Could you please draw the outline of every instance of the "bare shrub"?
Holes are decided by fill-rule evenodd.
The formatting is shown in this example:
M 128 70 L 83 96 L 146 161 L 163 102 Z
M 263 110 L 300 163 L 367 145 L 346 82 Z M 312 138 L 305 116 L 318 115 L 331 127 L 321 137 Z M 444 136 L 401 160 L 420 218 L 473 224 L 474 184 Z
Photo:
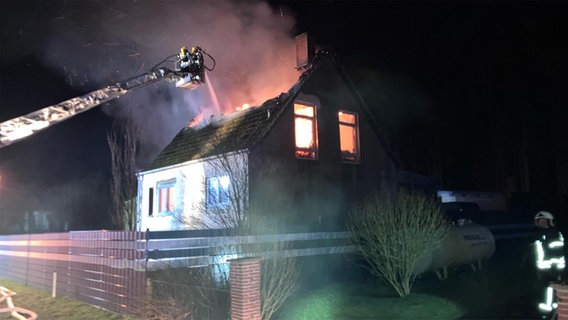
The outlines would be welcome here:
M 264 320 L 269 320 L 292 294 L 296 291 L 299 286 L 299 280 L 300 266 L 297 258 L 289 255 L 290 244 L 277 238 L 283 231 L 274 223 L 269 219 L 259 215 L 256 209 L 251 211 L 251 216 L 247 225 L 247 233 L 259 237 L 248 250 L 256 256 L 262 257 L 261 266 L 261 318 Z M 261 241 L 260 237 L 273 237 L 267 241 Z
M 136 230 L 136 205 L 137 179 L 135 175 L 136 169 L 136 157 L 138 150 L 138 128 L 129 122 L 121 123 L 115 122 L 110 130 L 107 134 L 107 140 L 111 154 L 111 160 L 112 182 L 111 186 L 112 204 L 112 220 L 115 228 L 121 230 Z
M 450 227 L 440 210 L 439 204 L 435 198 L 402 189 L 398 193 L 392 195 L 387 192 L 381 192 L 354 207 L 349 216 L 348 229 L 352 235 L 352 244 L 367 263 L 366 265 L 372 274 L 381 278 L 387 283 L 402 297 L 410 294 L 412 285 L 416 276 L 413 272 L 416 263 L 423 256 L 433 251 L 447 235 Z
M 262 260 L 261 271 L 261 316 L 263 320 L 269 320 L 295 291 L 298 289 L 299 267 L 296 257 L 286 257 L 281 254 L 274 257 Z
M 185 268 L 164 270 L 154 273 L 148 283 L 143 319 L 175 320 L 188 319 L 229 319 L 229 291 L 227 281 L 219 281 L 214 278 L 210 266 L 200 268 Z
M 212 208 L 208 206 L 207 197 L 193 206 L 200 215 L 192 216 L 177 214 L 178 219 L 187 226 L 208 229 L 231 229 L 235 235 L 252 236 L 252 243 L 242 243 L 234 238 L 226 238 L 226 242 L 217 245 L 213 254 L 218 257 L 227 256 L 238 257 L 245 256 L 253 256 L 262 258 L 261 269 L 261 309 L 262 319 L 270 319 L 284 302 L 298 288 L 299 268 L 296 258 L 288 255 L 289 244 L 278 239 L 276 235 L 286 232 L 275 219 L 270 218 L 277 200 L 271 191 L 278 187 L 268 183 L 261 183 L 262 187 L 256 190 L 253 200 L 250 196 L 249 168 L 254 167 L 256 172 L 263 176 L 270 176 L 277 167 L 272 163 L 249 163 L 248 156 L 244 151 L 227 154 L 222 154 L 208 161 L 206 171 L 208 177 L 228 177 L 229 183 L 228 200 L 226 204 Z M 272 236 L 271 241 L 260 241 L 257 237 Z M 205 182 L 202 188 L 206 194 L 208 186 Z

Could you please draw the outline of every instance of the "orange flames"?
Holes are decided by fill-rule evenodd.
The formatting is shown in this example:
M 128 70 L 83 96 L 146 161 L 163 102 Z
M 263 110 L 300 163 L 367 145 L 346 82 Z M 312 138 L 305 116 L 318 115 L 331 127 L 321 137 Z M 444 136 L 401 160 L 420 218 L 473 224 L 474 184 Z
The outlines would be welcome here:
M 294 67 L 295 61 L 290 57 L 294 57 L 295 52 L 293 44 L 289 42 L 290 46 L 280 49 L 281 56 L 274 60 L 270 55 L 256 62 L 256 68 L 230 68 L 223 73 L 215 72 L 205 76 L 207 90 L 209 94 L 210 102 L 199 107 L 203 111 L 193 119 L 188 125 L 192 127 L 206 124 L 212 116 L 222 116 L 237 111 L 243 111 L 255 106 L 259 106 L 266 101 L 288 91 L 298 79 L 299 73 Z
M 244 104 L 240 107 L 236 108 L 236 110 L 245 110 L 251 107 L 251 105 L 247 103 Z
M 198 114 L 188 123 L 189 128 L 190 127 L 195 127 L 197 126 L 205 120 L 205 117 L 203 112 L 202 112 Z
M 294 103 L 295 125 L 295 134 L 296 156 L 302 158 L 316 158 L 317 141 L 316 126 L 315 113 L 316 111 L 314 106 L 301 103 Z

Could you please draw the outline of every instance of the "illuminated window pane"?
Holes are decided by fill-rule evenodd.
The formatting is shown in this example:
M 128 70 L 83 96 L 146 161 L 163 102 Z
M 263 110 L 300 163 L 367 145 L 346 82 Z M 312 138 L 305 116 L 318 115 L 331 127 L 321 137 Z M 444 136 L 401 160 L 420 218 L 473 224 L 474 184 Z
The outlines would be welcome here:
M 207 186 L 207 208 L 212 209 L 221 209 L 229 207 L 229 194 L 230 180 L 228 175 L 224 175 L 226 176 L 209 177 L 206 182 Z
M 359 163 L 359 145 L 358 130 L 357 113 L 338 112 L 339 126 L 341 159 L 346 162 Z
M 314 107 L 312 106 L 304 105 L 297 103 L 295 104 L 294 105 L 294 111 L 296 115 L 300 115 L 308 117 L 314 117 Z
M 168 196 L 167 203 L 168 212 L 173 212 L 174 210 L 174 201 L 173 192 L 173 188 L 168 188 L 168 193 L 167 198 Z
M 159 212 L 174 212 L 175 207 L 174 204 L 175 199 L 174 198 L 174 193 L 175 179 L 171 180 L 159 182 L 157 187 L 158 193 L 158 204 Z
M 317 159 L 317 126 L 315 112 L 316 114 L 315 106 L 297 102 L 294 104 L 295 122 L 295 143 L 296 149 L 295 153 L 297 158 L 310 159 Z
M 167 196 L 169 192 L 169 188 L 163 188 L 159 190 L 160 194 L 160 212 L 165 212 L 167 209 L 167 201 L 168 197 Z
M 340 125 L 340 137 L 341 151 L 343 152 L 356 153 L 356 135 L 355 128 L 353 127 L 348 126 L 344 125 Z
M 308 119 L 300 118 L 296 118 L 295 122 L 296 130 L 296 146 L 300 148 L 312 148 L 314 143 L 313 136 L 314 138 L 313 129 L 313 121 Z
M 355 125 L 356 123 L 356 116 L 353 114 L 351 114 L 343 112 L 339 112 L 338 115 L 340 123 L 346 123 Z

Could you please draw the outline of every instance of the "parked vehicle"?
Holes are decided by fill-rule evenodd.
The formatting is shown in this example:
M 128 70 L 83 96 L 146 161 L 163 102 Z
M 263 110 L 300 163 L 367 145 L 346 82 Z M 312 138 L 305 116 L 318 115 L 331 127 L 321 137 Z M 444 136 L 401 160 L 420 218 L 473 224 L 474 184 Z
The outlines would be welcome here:
M 453 224 L 456 224 L 460 225 L 470 223 L 481 223 L 482 217 L 482 213 L 480 207 L 477 203 L 471 202 L 446 202 L 441 204 L 441 210 Z

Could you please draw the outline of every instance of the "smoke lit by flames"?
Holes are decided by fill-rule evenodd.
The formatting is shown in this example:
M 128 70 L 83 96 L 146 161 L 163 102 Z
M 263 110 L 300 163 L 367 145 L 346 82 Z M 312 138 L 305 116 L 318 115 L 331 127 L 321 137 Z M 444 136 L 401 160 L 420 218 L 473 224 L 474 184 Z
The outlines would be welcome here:
M 251 70 L 250 75 L 244 74 L 245 79 L 254 77 L 255 81 L 248 81 L 244 83 L 235 82 L 233 86 L 228 87 L 224 87 L 218 90 L 215 84 L 216 74 L 211 73 L 206 76 L 206 84 L 209 95 L 209 99 L 203 99 L 202 101 L 210 100 L 210 106 L 206 105 L 202 107 L 200 112 L 188 123 L 188 127 L 200 127 L 206 125 L 208 120 L 212 116 L 218 116 L 248 109 L 252 107 L 260 105 L 267 100 L 275 97 L 283 92 L 287 92 L 297 80 L 299 75 L 298 72 L 291 63 L 292 59 L 282 59 L 279 65 L 266 66 L 262 68 Z M 289 44 L 289 53 L 293 54 L 294 46 Z
M 94 2 L 87 6 L 81 2 L 57 1 L 42 3 L 46 10 L 41 20 L 39 14 L 42 10 L 20 10 L 20 18 L 31 23 L 25 28 L 20 26 L 6 33 L 14 36 L 18 43 L 29 43 L 30 47 L 21 51 L 47 59 L 45 63 L 65 78 L 70 85 L 84 92 L 146 72 L 163 59 L 177 53 L 180 46 L 200 46 L 216 60 L 215 70 L 205 73 L 210 83 L 191 91 L 181 90 L 163 83 L 127 96 L 102 109 L 118 118 L 128 118 L 141 128 L 139 135 L 142 158 L 151 158 L 166 145 L 189 120 L 198 124 L 216 116 L 258 105 L 289 90 L 299 77 L 295 67 L 295 44 L 293 36 L 294 16 L 284 6 L 274 7 L 264 0 L 241 1 L 223 0 L 205 1 L 134 1 Z M 213 62 L 207 56 L 204 63 L 211 68 Z

